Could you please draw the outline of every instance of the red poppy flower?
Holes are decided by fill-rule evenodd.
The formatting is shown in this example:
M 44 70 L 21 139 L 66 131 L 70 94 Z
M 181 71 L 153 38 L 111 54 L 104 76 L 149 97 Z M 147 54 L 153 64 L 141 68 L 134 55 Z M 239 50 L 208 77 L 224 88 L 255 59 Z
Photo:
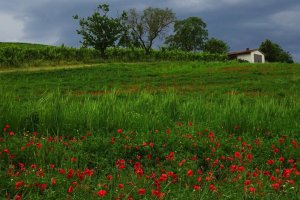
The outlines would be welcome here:
M 170 134 L 171 133 L 171 129 L 169 127 L 166 131 L 167 134 Z
M 162 199 L 164 197 L 165 193 L 163 193 L 158 190 L 152 190 L 152 195 L 157 197 L 158 199 Z
M 240 166 L 237 168 L 238 172 L 243 172 L 245 168 L 244 166 Z
M 75 163 L 77 159 L 75 158 L 77 157 L 72 157 L 71 159 L 73 163 Z
M 282 176 L 286 178 L 289 178 L 292 171 L 291 169 L 284 169 L 282 173 Z
M 113 136 L 111 139 L 111 144 L 114 144 L 115 142 L 115 138 Z
M 285 158 L 284 160 L 284 157 L 280 157 L 279 160 L 280 162 L 284 162 Z
M 194 185 L 194 190 L 199 191 L 200 190 L 200 186 L 198 185 Z
M 295 181 L 293 180 L 288 180 L 287 183 L 288 181 L 290 185 L 294 185 Z
M 47 184 L 45 183 L 41 183 L 39 186 L 40 190 L 45 190 L 47 188 Z
M 212 191 L 216 191 L 216 188 L 212 183 L 209 187 L 210 190 Z
M 166 181 L 168 177 L 167 174 L 161 174 L 161 175 L 159 179 L 160 182 L 162 182 Z
M 70 187 L 69 185 L 68 192 L 69 193 L 73 193 L 74 190 L 72 184 Z
M 174 152 L 170 152 L 168 156 L 167 155 L 167 159 L 172 160 L 174 160 L 174 157 L 175 153 Z
M 14 199 L 17 200 L 22 200 L 22 198 L 21 194 L 17 194 Z
M 203 177 L 198 177 L 197 180 L 197 182 L 201 182 L 202 178 Z
M 113 176 L 111 175 L 107 175 L 107 180 L 110 180 L 108 181 L 112 180 Z
M 39 149 L 43 148 L 42 147 L 42 144 L 38 143 L 36 143 L 36 147 Z
M 51 183 L 52 185 L 56 185 L 57 184 L 57 180 L 55 178 L 51 178 Z
M 251 184 L 251 180 L 245 180 L 244 185 L 245 186 L 247 186 Z
M 240 152 L 235 152 L 234 155 L 235 158 L 239 158 L 240 156 Z
M 270 165 L 274 164 L 274 160 L 269 160 L 268 159 L 267 164 Z
M 143 188 L 139 188 L 141 189 L 138 189 L 138 194 L 141 195 L 145 195 L 146 191 L 147 190 Z
M 274 190 L 279 190 L 280 184 L 279 183 L 275 183 L 271 185 Z
M 254 193 L 256 192 L 254 191 L 256 191 L 254 187 L 249 187 L 248 190 L 249 192 Z
M 193 176 L 193 172 L 191 169 L 189 171 L 188 169 L 187 176 Z
M 31 164 L 30 166 L 32 169 L 36 169 L 36 165 L 35 164 Z
M 65 174 L 65 170 L 60 168 L 59 171 L 60 174 Z
M 271 175 L 270 179 L 273 183 L 274 182 L 276 181 L 276 177 L 272 176 Z
M 73 175 L 74 170 L 73 169 L 69 169 L 67 176 L 68 180 L 69 179 L 73 177 Z
M 97 194 L 99 197 L 103 197 L 106 196 L 107 192 L 106 190 L 99 190 L 97 193 Z
M 237 170 L 237 166 L 235 165 L 231 165 L 230 167 L 230 171 L 233 172 L 235 172 Z
M 120 134 L 124 131 L 121 129 L 119 129 L 117 130 L 118 134 Z
M 252 162 L 253 155 L 251 154 L 247 154 L 246 158 L 247 158 L 249 162 Z
M 20 189 L 24 184 L 24 181 L 19 181 L 15 183 L 15 187 L 16 189 Z

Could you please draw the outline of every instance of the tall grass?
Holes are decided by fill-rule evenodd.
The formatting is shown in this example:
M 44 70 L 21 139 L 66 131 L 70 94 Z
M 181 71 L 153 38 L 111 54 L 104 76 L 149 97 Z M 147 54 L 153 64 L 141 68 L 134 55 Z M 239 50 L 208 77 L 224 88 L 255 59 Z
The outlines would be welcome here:
M 263 132 L 272 131 L 278 131 L 288 133 L 299 131 L 300 113 L 300 102 L 294 97 L 279 98 L 265 97 L 260 97 L 252 98 L 242 94 L 238 95 L 231 95 L 183 96 L 171 90 L 164 93 L 152 93 L 146 92 L 122 94 L 115 90 L 99 95 L 84 95 L 64 94 L 60 91 L 47 93 L 45 95 L 20 101 L 14 93 L 5 91 L 0 93 L 0 126 L 3 127 L 5 123 L 11 124 L 15 130 L 26 131 L 39 131 L 62 132 L 71 131 L 75 129 L 97 131 L 104 131 L 107 133 L 114 131 L 119 127 L 124 129 L 145 131 L 157 129 L 163 129 L 174 126 L 174 122 L 193 122 L 197 124 L 195 127 L 209 128 L 213 130 L 224 130 L 230 132 L 238 129 L 242 132 L 246 132 L 251 133 L 259 131 Z

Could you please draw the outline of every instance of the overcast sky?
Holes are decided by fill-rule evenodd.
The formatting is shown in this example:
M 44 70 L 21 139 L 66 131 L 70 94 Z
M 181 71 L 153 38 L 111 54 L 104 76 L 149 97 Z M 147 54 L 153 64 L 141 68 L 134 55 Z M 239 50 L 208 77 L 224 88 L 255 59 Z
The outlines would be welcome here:
M 106 3 L 110 5 L 112 15 L 116 15 L 124 10 L 135 8 L 138 10 L 142 10 L 147 7 L 171 8 L 175 12 L 178 19 L 183 19 L 192 16 L 197 16 L 201 18 L 206 22 L 210 37 L 216 37 L 223 40 L 229 44 L 231 51 L 242 50 L 248 48 L 258 48 L 261 42 L 268 38 L 272 41 L 279 44 L 284 50 L 289 51 L 297 62 L 300 62 L 300 0 L 113 0 L 109 1 L 95 0 L 0 0 L 0 42 L 28 42 L 61 45 L 79 46 L 80 37 L 75 33 L 79 23 L 72 18 L 73 15 L 86 16 L 90 15 L 100 3 Z

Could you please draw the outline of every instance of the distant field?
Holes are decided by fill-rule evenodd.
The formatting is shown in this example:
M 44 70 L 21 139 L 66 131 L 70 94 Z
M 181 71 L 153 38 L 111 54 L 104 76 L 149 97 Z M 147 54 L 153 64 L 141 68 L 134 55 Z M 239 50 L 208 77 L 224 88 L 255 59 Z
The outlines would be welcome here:
M 163 62 L 117 63 L 106 63 L 89 66 L 49 67 L 2 69 L 0 73 L 0 127 L 3 131 L 0 135 L 0 199 L 95 199 L 99 198 L 114 199 L 272 199 L 297 199 L 300 195 L 300 140 L 300 64 L 255 64 L 231 62 Z

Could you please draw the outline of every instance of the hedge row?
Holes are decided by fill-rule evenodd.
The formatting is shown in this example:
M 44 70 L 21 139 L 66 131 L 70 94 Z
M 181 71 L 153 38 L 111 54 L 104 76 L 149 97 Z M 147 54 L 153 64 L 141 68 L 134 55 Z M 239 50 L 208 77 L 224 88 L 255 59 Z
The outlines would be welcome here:
M 27 65 L 31 65 L 37 61 L 46 62 L 80 62 L 84 63 L 93 62 L 98 61 L 96 62 L 104 61 L 104 59 L 101 59 L 99 52 L 93 49 L 83 48 L 55 47 L 48 46 L 41 48 L 23 48 L 15 46 L 7 47 L 0 47 L 0 66 L 11 67 L 17 67 Z M 193 53 L 181 51 L 153 50 L 150 55 L 146 55 L 142 49 L 111 48 L 108 48 L 106 52 L 107 57 L 106 60 L 117 61 L 124 61 L 128 62 L 135 61 L 155 61 L 166 60 L 177 61 L 181 60 L 202 61 L 225 61 L 228 57 L 225 55 L 216 54 L 200 53 Z
M 74 48 L 56 47 L 34 48 L 24 48 L 13 46 L 11 47 L 4 47 L 0 48 L 0 66 L 11 66 L 16 67 L 30 64 L 39 61 L 57 62 L 62 61 L 73 61 L 86 62 L 100 58 L 99 55 L 95 50 L 82 48 L 78 49 Z
M 179 61 L 183 60 L 184 61 L 226 61 L 227 59 L 227 55 L 225 54 L 213 54 L 205 53 L 201 52 L 201 53 L 188 52 L 176 50 L 153 50 L 150 55 L 145 55 L 144 51 L 141 49 L 126 49 L 116 48 L 112 48 L 107 50 L 107 54 L 109 59 L 113 59 L 125 61 L 137 60 L 138 61 L 146 61 L 150 60 L 158 61 L 162 60 Z

